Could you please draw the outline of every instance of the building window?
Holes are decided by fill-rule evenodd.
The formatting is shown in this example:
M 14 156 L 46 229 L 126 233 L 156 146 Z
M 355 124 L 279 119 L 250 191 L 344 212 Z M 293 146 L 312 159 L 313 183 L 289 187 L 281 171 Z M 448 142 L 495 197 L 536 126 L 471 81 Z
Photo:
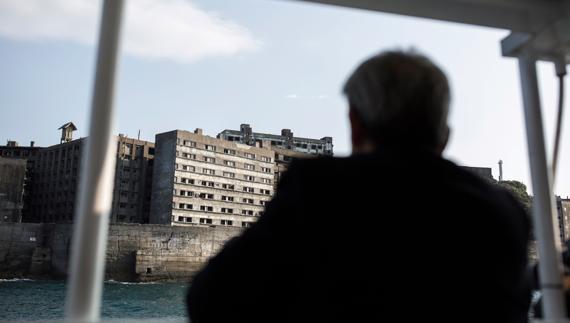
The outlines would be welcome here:
M 211 169 L 203 168 L 203 172 L 204 174 L 215 175 L 215 170 Z
M 231 220 L 221 220 L 221 225 L 233 225 L 233 221 Z
M 195 183 L 194 179 L 192 179 L 181 177 L 180 181 L 182 182 L 180 183 L 189 184 L 193 184 Z
M 250 227 L 251 223 L 249 222 L 247 222 L 243 221 L 242 223 L 242 227 Z
M 270 162 L 273 160 L 269 157 L 263 156 L 261 156 L 261 160 L 265 162 Z
M 203 224 L 212 224 L 212 219 L 202 218 L 200 218 L 200 223 Z
M 213 187 L 215 186 L 214 182 L 208 181 L 202 181 L 202 186 Z
M 186 165 L 182 165 L 182 170 L 187 171 L 195 172 L 195 167 L 193 166 Z
M 254 215 L 254 211 L 250 210 L 242 210 L 242 215 L 248 215 L 252 216 Z
M 178 218 L 179 223 L 180 222 L 184 221 L 184 217 L 180 216 Z
M 245 192 L 254 193 L 254 188 L 250 187 L 245 187 L 244 185 L 243 190 Z
M 272 171 L 271 168 L 264 167 L 260 168 L 262 169 L 262 172 L 269 173 L 273 172 Z
M 270 195 L 271 193 L 271 191 L 270 190 L 262 189 L 261 188 L 260 193 L 263 194 Z
M 224 201 L 229 201 L 233 202 L 234 201 L 234 197 L 228 196 L 221 196 L 221 200 Z
M 244 203 L 254 204 L 254 200 L 249 198 L 243 198 L 242 201 Z
M 231 184 L 222 184 L 222 188 L 224 189 L 233 190 L 235 189 L 235 186 Z
M 180 203 L 179 204 L 179 209 L 191 209 L 189 210 L 193 209 L 193 205 L 192 204 Z
M 262 177 L 262 182 L 267 184 L 271 184 L 272 182 L 272 180 L 271 179 L 263 178 Z
M 202 205 L 201 207 L 200 205 L 200 210 L 202 211 L 213 212 L 213 207 L 211 206 L 206 206 Z
M 190 217 L 186 217 L 185 220 L 185 222 L 187 222 L 191 223 L 192 222 L 192 218 Z
M 224 165 L 228 166 L 235 167 L 235 163 L 234 161 L 230 161 L 224 160 Z
M 212 145 L 207 145 L 206 143 L 205 148 L 207 150 L 212 151 L 216 151 L 216 147 Z
M 215 163 L 215 158 L 209 157 L 204 157 L 204 161 L 210 163 Z
M 248 175 L 244 175 L 244 179 L 248 181 L 254 181 L 255 179 L 255 177 L 253 176 Z
M 182 155 L 183 158 L 192 159 L 194 160 L 198 158 L 197 157 L 196 154 L 191 154 L 183 152 Z
M 255 159 L 255 154 L 247 153 L 246 153 L 243 155 L 247 158 L 251 159 Z
M 188 140 L 184 140 L 184 146 L 192 147 L 196 147 L 196 143 L 192 141 Z
M 213 194 L 205 193 L 200 193 L 199 196 L 200 198 L 207 199 L 214 199 L 214 195 Z
M 236 151 L 234 150 L 225 148 L 224 151 L 225 154 L 235 155 L 236 153 Z
M 235 173 L 229 172 L 223 172 L 223 176 L 226 177 L 231 178 L 235 178 Z
M 230 208 L 221 208 L 221 212 L 224 213 L 228 213 L 232 214 L 234 210 Z
M 264 205 L 263 206 L 267 205 L 268 202 L 263 200 L 260 200 L 260 205 Z
M 244 168 L 248 170 L 255 170 L 255 166 L 251 164 L 244 164 Z

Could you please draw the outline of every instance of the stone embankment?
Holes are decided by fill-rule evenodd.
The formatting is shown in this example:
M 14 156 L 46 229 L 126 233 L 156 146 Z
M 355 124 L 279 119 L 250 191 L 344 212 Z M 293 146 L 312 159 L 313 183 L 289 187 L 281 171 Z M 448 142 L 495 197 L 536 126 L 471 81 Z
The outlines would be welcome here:
M 106 279 L 121 281 L 162 281 L 166 280 L 187 281 L 204 265 L 207 260 L 218 252 L 225 242 L 241 233 L 242 229 L 230 227 L 176 227 L 164 225 L 112 224 L 109 229 L 106 257 Z M 0 223 L 0 278 L 38 278 L 61 279 L 67 276 L 71 247 L 72 224 L 64 224 Z

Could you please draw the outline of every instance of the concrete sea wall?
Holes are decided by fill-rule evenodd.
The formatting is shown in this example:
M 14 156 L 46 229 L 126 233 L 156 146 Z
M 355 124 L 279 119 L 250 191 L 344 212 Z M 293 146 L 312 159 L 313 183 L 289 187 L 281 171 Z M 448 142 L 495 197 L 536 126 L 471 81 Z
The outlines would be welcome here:
M 189 280 L 204 264 L 207 260 L 218 252 L 225 242 L 241 233 L 242 229 L 230 227 L 176 227 L 164 225 L 112 224 L 109 229 L 106 257 L 106 279 L 129 281 Z M 19 278 L 23 277 L 44 278 L 65 278 L 67 274 L 71 249 L 72 224 L 64 224 L 0 223 L 0 278 Z

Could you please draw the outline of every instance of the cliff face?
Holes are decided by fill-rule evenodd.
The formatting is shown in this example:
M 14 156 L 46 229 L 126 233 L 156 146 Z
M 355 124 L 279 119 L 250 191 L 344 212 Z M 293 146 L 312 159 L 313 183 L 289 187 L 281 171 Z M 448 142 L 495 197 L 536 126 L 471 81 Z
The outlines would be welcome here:
M 203 265 L 207 260 L 218 252 L 225 242 L 241 233 L 242 228 L 224 227 L 177 227 L 162 225 L 112 224 L 109 229 L 106 257 L 106 278 L 121 281 L 151 281 L 170 280 L 185 281 L 190 279 Z M 0 223 L 0 278 L 30 277 L 41 278 L 64 278 L 67 274 L 71 246 L 72 224 L 65 224 Z

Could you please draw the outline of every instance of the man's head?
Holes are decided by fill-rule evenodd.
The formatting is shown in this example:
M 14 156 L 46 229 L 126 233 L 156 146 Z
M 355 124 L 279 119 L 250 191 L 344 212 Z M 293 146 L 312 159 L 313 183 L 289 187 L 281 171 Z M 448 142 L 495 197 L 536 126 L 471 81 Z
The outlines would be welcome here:
M 440 155 L 447 144 L 449 133 L 447 122 L 450 98 L 450 91 L 447 79 L 444 73 L 426 57 L 413 52 L 390 51 L 379 54 L 363 62 L 349 78 L 344 87 L 344 93 L 349 101 L 353 152 L 369 152 L 381 146 L 388 146 L 406 149 L 427 149 Z

